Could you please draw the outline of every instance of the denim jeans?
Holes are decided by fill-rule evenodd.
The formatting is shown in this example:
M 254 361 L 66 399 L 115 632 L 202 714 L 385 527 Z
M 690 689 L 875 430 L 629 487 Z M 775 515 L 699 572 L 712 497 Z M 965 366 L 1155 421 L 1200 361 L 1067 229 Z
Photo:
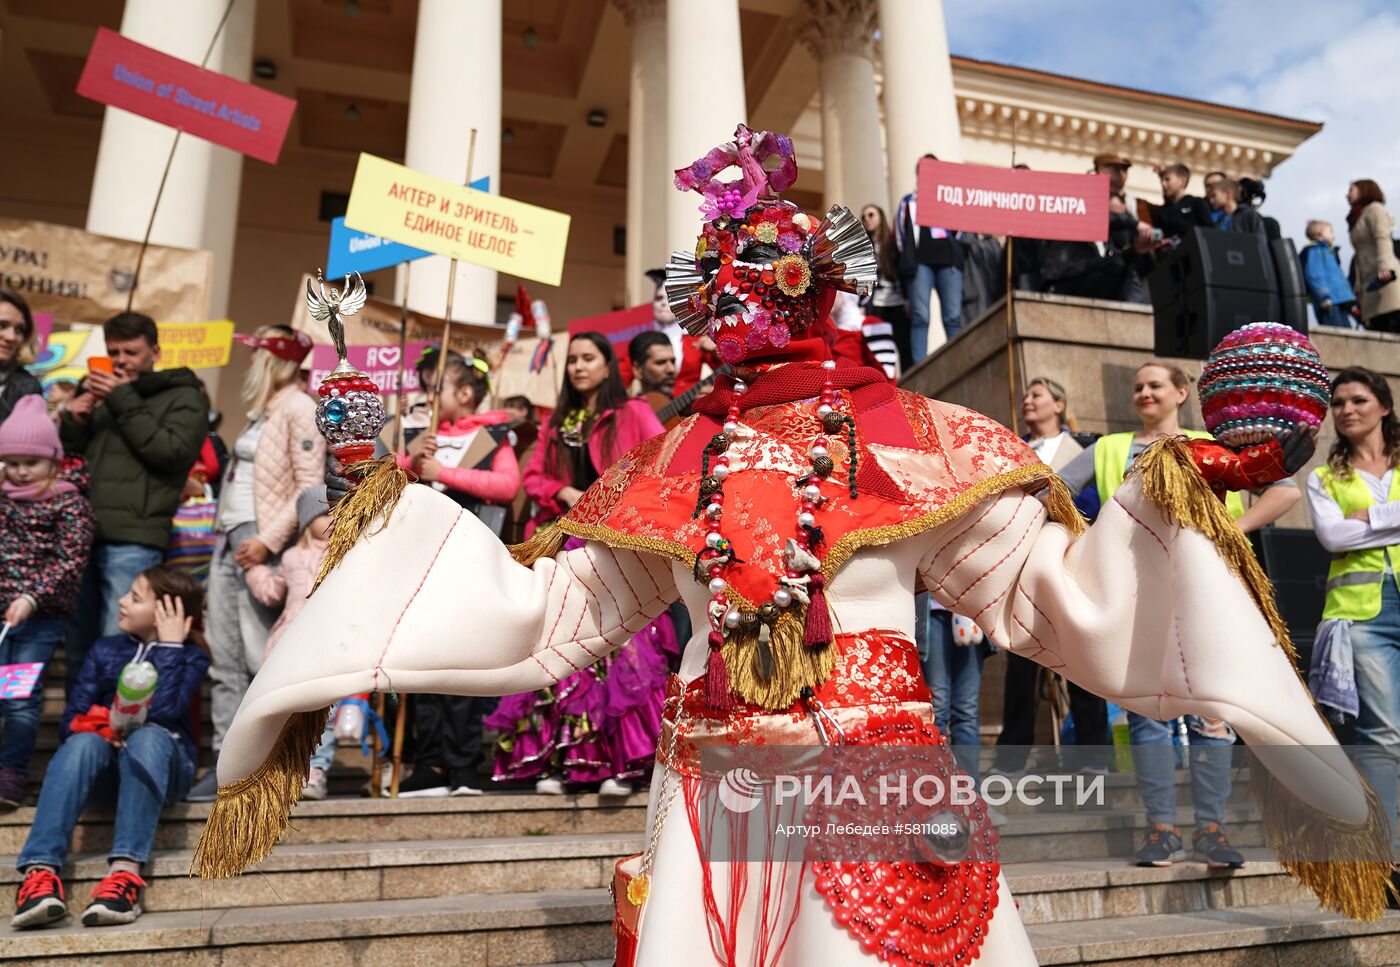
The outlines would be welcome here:
M 931 691 L 935 723 L 952 747 L 959 766 L 975 780 L 979 780 L 978 761 L 980 746 L 979 702 L 982 665 L 985 653 L 983 646 L 959 646 L 954 644 L 951 629 L 952 614 L 944 610 L 930 612 L 927 593 L 916 595 L 916 640 L 926 682 Z
M 98 543 L 94 547 L 82 580 L 77 609 L 69 620 L 65 650 L 66 663 L 65 695 L 71 692 L 89 648 L 97 639 L 118 634 L 117 620 L 119 599 L 125 595 L 140 572 L 163 562 L 164 554 L 160 549 L 137 544 Z
M 27 775 L 29 760 L 35 744 L 43 702 L 43 686 L 40 680 L 28 698 L 0 700 L 0 727 L 3 731 L 3 738 L 0 742 L 0 768 L 11 769 Z M 10 631 L 0 646 L 0 665 L 49 662 L 63 638 L 64 620 L 56 618 L 40 619 L 32 618 Z
M 1192 800 L 1197 827 L 1224 823 L 1224 807 L 1232 788 L 1231 767 L 1234 732 L 1224 723 L 1188 715 L 1186 719 L 1188 734 Z M 1176 806 L 1175 795 L 1176 750 L 1171 741 L 1176 722 L 1160 722 L 1129 711 L 1128 718 L 1138 788 L 1144 802 L 1149 822 L 1175 825 Z
M 149 859 L 161 809 L 181 800 L 188 790 L 195 768 L 178 739 L 159 725 L 147 723 L 129 734 L 123 747 L 117 750 L 95 733 L 74 733 L 60 746 L 45 774 L 31 830 L 15 865 L 21 870 L 38 863 L 61 869 L 67 857 L 73 831 L 83 810 L 88 806 L 116 807 L 113 842 L 108 858 L 144 863 Z
M 928 354 L 928 334 L 930 322 L 930 292 L 936 288 L 939 296 L 941 319 L 946 337 L 951 340 L 962 328 L 962 298 L 963 282 L 961 269 L 951 266 L 932 266 L 920 264 L 912 277 L 906 280 L 911 319 L 910 338 L 912 360 L 916 364 Z
M 1383 584 L 1381 612 L 1372 620 L 1352 623 L 1351 630 L 1354 671 L 1359 703 L 1356 736 L 1355 765 L 1378 795 L 1383 810 L 1391 824 L 1393 843 L 1400 842 L 1397 831 L 1397 785 L 1400 781 L 1400 594 L 1393 579 Z
M 334 725 L 339 705 L 332 707 L 327 723 L 317 747 L 310 758 L 310 767 L 319 768 L 328 774 L 333 764 L 337 748 L 337 742 Z
M 217 752 L 253 677 L 262 665 L 267 638 L 280 610 L 267 608 L 256 600 L 247 586 L 245 572 L 235 561 L 235 552 L 242 543 L 256 535 L 256 525 L 249 524 L 237 527 L 225 537 L 220 537 L 211 565 L 207 588 L 207 634 L 213 661 L 209 673 L 211 681 L 210 704 L 213 730 L 212 749 Z
M 1352 329 L 1358 329 L 1362 328 L 1355 318 L 1335 303 L 1324 309 L 1315 304 L 1314 311 L 1319 325 Z

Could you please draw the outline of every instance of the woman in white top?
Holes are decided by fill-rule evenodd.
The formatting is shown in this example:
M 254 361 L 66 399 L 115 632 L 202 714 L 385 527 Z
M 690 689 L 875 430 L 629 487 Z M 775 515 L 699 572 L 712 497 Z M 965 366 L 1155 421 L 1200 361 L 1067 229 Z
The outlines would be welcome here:
M 1324 618 L 1351 621 L 1350 631 L 1358 706 L 1356 766 L 1375 790 L 1394 831 L 1397 812 L 1397 784 L 1400 780 L 1400 593 L 1397 589 L 1396 559 L 1400 549 L 1400 478 L 1395 469 L 1400 460 L 1400 421 L 1395 414 L 1392 395 L 1384 377 L 1362 366 L 1343 369 L 1332 381 L 1331 413 L 1338 436 L 1325 463 L 1308 478 L 1307 497 L 1317 539 L 1334 557 L 1328 576 Z
M 1033 744 L 1039 694 L 1039 665 L 1023 656 L 1008 652 L 1004 684 L 1002 733 L 998 736 L 994 771 L 1013 774 L 1025 769 L 1029 750 Z M 1025 439 L 1040 460 L 1058 472 L 1084 450 L 1070 433 L 1078 427 L 1068 405 L 1067 394 L 1059 383 L 1046 377 L 1036 377 L 1029 381 L 1022 399 L 1021 416 L 1029 431 Z M 1075 726 L 1076 743 L 1089 749 L 1101 749 L 1110 744 L 1106 701 L 1068 681 L 1070 710 Z M 1088 757 L 1067 759 L 1065 764 L 1073 768 L 1106 769 L 1101 752 L 1089 752 Z M 1083 492 L 1090 502 L 1087 508 L 1077 495 L 1075 503 L 1082 513 L 1089 514 L 1097 510 L 1097 500 L 1092 487 Z

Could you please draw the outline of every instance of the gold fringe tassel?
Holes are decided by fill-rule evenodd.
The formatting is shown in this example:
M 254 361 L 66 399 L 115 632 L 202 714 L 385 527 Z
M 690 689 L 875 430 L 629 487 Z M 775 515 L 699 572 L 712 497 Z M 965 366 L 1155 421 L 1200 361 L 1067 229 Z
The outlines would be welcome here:
M 1262 811 L 1266 841 L 1275 851 L 1281 867 L 1316 896 L 1322 906 L 1357 920 L 1378 920 L 1385 911 L 1387 890 L 1391 890 L 1389 826 L 1374 790 L 1361 778 L 1370 811 L 1366 824 L 1345 824 L 1303 803 L 1254 758 L 1251 762 L 1251 792 Z
M 803 642 L 806 608 L 793 606 L 783 610 L 772 629 L 768 646 L 771 652 L 773 671 L 771 677 L 765 678 L 760 669 L 757 630 L 740 627 L 732 630 L 723 644 L 722 655 L 729 674 L 731 691 L 745 701 L 769 710 L 783 710 L 795 704 L 806 686 L 816 687 L 825 681 L 835 667 L 838 649 L 834 642 L 819 648 L 807 648 Z
M 1196 531 L 1211 540 L 1228 566 L 1248 591 L 1268 624 L 1277 644 L 1282 647 L 1296 671 L 1297 656 L 1285 622 L 1277 608 L 1271 582 L 1265 574 L 1248 540 L 1236 524 L 1223 503 L 1208 486 L 1197 469 L 1190 449 L 1182 438 L 1166 438 L 1151 446 L 1134 464 L 1132 472 L 1141 476 L 1144 495 L 1172 522 Z
M 555 557 L 566 542 L 569 535 L 562 530 L 557 523 L 552 522 L 537 529 L 529 539 L 521 543 L 509 546 L 508 551 L 517 563 L 530 568 L 537 560 Z
M 205 879 L 235 877 L 266 856 L 278 842 L 288 826 L 291 807 L 299 799 L 307 777 L 308 763 L 318 744 L 328 718 L 329 709 L 295 713 L 289 719 L 262 765 L 250 776 L 220 788 L 192 858 L 191 873 Z
M 1266 842 L 1277 852 L 1281 867 L 1319 898 L 1321 905 L 1355 919 L 1374 920 L 1383 913 L 1391 865 L 1378 857 L 1389 857 L 1388 826 L 1374 793 L 1363 781 L 1370 811 L 1366 824 L 1345 824 L 1310 807 L 1294 795 L 1256 760 L 1251 769 L 1253 795 L 1263 811 Z M 1249 543 L 1223 504 L 1201 477 L 1189 448 L 1181 438 L 1167 438 L 1153 445 L 1136 460 L 1132 472 L 1141 476 L 1144 495 L 1172 522 L 1207 536 L 1253 599 L 1297 674 L 1297 657 L 1287 627 L 1276 605 L 1273 589 Z
M 1048 478 L 1049 492 L 1047 496 L 1046 506 L 1051 520 L 1065 527 L 1074 538 L 1080 535 L 1086 530 L 1086 520 L 1074 503 L 1073 496 L 1064 482 L 1057 474 Z
M 312 594 L 368 530 L 373 521 L 382 515 L 386 523 L 404 490 L 413 479 L 407 471 L 399 467 L 392 456 L 376 460 L 359 461 L 349 466 L 345 473 L 359 478 L 359 482 L 352 491 L 331 509 L 332 527 Z

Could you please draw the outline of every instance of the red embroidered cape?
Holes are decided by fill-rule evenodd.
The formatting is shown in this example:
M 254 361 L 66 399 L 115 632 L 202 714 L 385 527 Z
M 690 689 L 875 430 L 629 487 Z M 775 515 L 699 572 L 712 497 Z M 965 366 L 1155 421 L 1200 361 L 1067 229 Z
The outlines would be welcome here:
M 857 496 L 852 499 L 848 482 L 848 446 L 844 433 L 830 437 L 829 449 L 836 470 L 819 484 L 825 500 L 817 516 L 826 541 L 818 554 L 830 579 L 858 548 L 897 541 L 957 516 L 987 497 L 1017 485 L 1038 489 L 1053 473 L 1006 427 L 969 409 L 889 388 L 880 404 L 862 409 L 856 418 Z M 782 550 L 794 533 L 800 502 L 796 481 L 812 472 L 809 451 L 819 429 L 815 398 L 757 407 L 744 413 L 729 450 L 730 473 L 725 483 L 725 534 L 733 541 L 736 563 L 725 572 L 734 600 L 754 608 L 771 596 L 785 570 Z M 717 419 L 700 414 L 687 419 L 665 435 L 645 442 L 617 461 L 559 523 L 571 535 L 630 549 L 649 551 L 693 565 L 706 533 L 704 515 L 696 515 L 703 447 L 718 428 Z M 841 410 L 852 412 L 852 393 L 841 389 Z

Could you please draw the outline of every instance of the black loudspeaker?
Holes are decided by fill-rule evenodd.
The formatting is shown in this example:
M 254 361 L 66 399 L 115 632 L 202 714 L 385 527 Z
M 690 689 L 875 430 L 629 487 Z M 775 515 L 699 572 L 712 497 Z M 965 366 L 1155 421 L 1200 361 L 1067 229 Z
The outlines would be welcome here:
M 1305 675 L 1309 666 L 1316 628 L 1321 619 L 1325 598 L 1326 577 L 1332 556 L 1321 545 L 1311 529 L 1265 527 L 1250 534 L 1256 552 L 1274 587 L 1275 600 L 1298 652 L 1302 671 Z
M 1278 280 L 1281 314 L 1278 321 L 1306 334 L 1308 327 L 1308 310 L 1309 300 L 1299 258 L 1293 240 L 1285 238 L 1270 240 L 1269 247 L 1274 270 Z
M 1247 323 L 1258 321 L 1281 321 L 1278 275 L 1264 237 L 1253 234 L 1197 228 L 1184 235 L 1179 245 L 1161 258 L 1148 279 L 1154 313 L 1154 351 L 1157 355 L 1204 359 L 1227 333 Z M 1296 327 L 1306 332 L 1306 315 Z

